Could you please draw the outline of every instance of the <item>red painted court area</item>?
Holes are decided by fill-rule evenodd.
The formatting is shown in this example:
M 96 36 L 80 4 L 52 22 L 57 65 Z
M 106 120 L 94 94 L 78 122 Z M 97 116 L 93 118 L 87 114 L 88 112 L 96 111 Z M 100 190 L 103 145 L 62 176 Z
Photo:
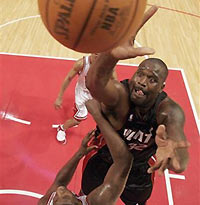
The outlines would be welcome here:
M 60 144 L 56 141 L 56 130 L 52 128 L 52 125 L 61 123 L 73 114 L 74 92 L 75 80 L 71 83 L 64 96 L 63 110 L 56 111 L 53 106 L 62 82 L 75 61 L 44 58 L 7 55 L 0 55 L 0 160 L 0 205 L 35 205 L 39 197 L 43 195 L 54 179 L 57 172 L 78 148 L 82 138 L 85 134 L 96 125 L 90 116 L 76 128 L 71 128 L 67 133 L 68 144 L 64 145 Z M 160 177 L 156 176 L 154 189 L 148 205 L 173 205 L 196 205 L 200 204 L 200 162 L 199 158 L 200 138 L 190 103 L 182 76 L 181 71 L 170 70 L 169 76 L 167 82 L 166 91 L 170 97 L 179 103 L 185 111 L 186 120 L 185 132 L 191 144 L 190 151 L 190 160 L 188 168 L 184 173 L 177 175 L 172 175 L 166 172 L 164 177 Z M 118 66 L 117 71 L 119 80 L 132 76 L 136 68 L 129 66 Z M 80 188 L 81 174 L 81 162 L 69 187 L 78 194 Z M 119 200 L 118 205 L 122 204 Z

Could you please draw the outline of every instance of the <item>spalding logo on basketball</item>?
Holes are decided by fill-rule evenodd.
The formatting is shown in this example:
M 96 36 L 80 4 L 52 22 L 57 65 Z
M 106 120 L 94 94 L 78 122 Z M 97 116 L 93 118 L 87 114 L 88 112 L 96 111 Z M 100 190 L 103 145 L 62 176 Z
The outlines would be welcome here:
M 134 32 L 138 24 L 140 23 L 143 16 L 146 4 L 146 0 L 38 0 L 39 10 L 44 24 L 52 36 L 62 44 L 67 47 L 79 52 L 92 53 L 101 52 L 112 48 L 116 46 L 121 42 L 131 36 Z

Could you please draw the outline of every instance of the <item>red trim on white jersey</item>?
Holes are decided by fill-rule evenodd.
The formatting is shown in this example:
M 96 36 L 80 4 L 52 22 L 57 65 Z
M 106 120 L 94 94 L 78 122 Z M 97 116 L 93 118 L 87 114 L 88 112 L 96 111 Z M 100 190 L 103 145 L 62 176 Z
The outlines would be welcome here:
M 78 113 L 79 111 L 80 113 L 80 111 L 76 105 L 76 103 L 74 103 L 74 109 L 73 107 L 74 113 L 73 118 L 78 121 L 82 121 L 87 119 L 87 115 L 83 117 L 77 117 Z
M 81 196 L 74 196 L 83 203 L 81 204 L 83 205 L 89 205 L 87 198 L 87 196 L 85 195 Z M 50 196 L 49 201 L 48 199 L 47 205 L 53 205 L 53 199 L 55 198 L 56 192 L 53 192 Z
M 85 195 L 81 196 L 79 196 L 76 198 L 82 202 L 82 205 L 89 205 L 87 198 L 87 196 Z

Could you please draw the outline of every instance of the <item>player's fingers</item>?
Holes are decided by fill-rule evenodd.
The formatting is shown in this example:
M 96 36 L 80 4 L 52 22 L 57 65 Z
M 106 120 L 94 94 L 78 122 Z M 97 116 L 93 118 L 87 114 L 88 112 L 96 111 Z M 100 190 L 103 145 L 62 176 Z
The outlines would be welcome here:
M 61 105 L 57 105 L 56 103 L 55 108 L 57 110 L 62 108 L 62 106 Z
M 87 151 L 90 152 L 95 149 L 98 149 L 98 146 L 94 145 L 89 147 L 88 146 Z
M 173 158 L 172 161 L 172 165 L 175 170 L 179 170 L 181 168 L 180 165 L 180 164 L 177 158 Z
M 183 140 L 178 142 L 177 143 L 177 148 L 187 148 L 191 146 L 191 144 L 187 141 Z
M 150 18 L 157 12 L 158 8 L 158 7 L 154 5 L 155 6 L 153 6 L 144 13 L 144 16 L 142 22 L 138 28 L 137 31 L 138 32 Z
M 141 47 L 137 48 L 132 48 L 132 49 L 129 53 L 129 57 L 133 58 L 138 56 L 151 55 L 155 53 L 155 50 L 152 48 L 144 47 Z
M 158 169 L 159 169 L 162 163 L 162 161 L 158 162 L 156 162 L 155 165 L 154 165 L 147 170 L 147 171 L 149 174 L 152 173 Z
M 93 137 L 95 133 L 95 129 L 94 129 L 90 131 L 89 131 L 86 136 L 86 137 L 88 140 L 88 141 Z
M 160 138 L 165 139 L 166 139 L 165 131 L 166 131 L 165 125 L 159 125 L 156 131 L 156 136 L 157 134 Z
M 161 176 L 164 174 L 165 169 L 167 169 L 170 159 L 168 158 L 164 160 L 163 161 L 159 169 L 158 170 L 158 175 Z
M 143 26 L 153 15 L 157 12 L 158 8 L 156 5 L 154 5 L 150 7 L 144 14 L 141 26 Z

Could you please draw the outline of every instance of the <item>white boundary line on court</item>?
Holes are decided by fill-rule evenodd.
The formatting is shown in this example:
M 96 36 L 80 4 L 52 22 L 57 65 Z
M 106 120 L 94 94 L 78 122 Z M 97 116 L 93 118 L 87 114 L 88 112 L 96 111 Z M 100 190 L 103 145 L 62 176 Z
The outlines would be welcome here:
M 13 121 L 28 125 L 32 124 L 31 123 L 31 122 L 17 118 L 12 115 L 8 113 L 2 112 L 0 112 L 0 115 L 2 115 L 2 118 L 8 119 Z
M 78 58 L 74 58 L 62 57 L 46 56 L 39 55 L 25 54 L 10 53 L 4 52 L 0 52 L 0 54 L 5 55 L 21 56 L 28 57 L 43 58 L 51 59 L 66 60 L 71 60 L 75 61 L 79 59 Z M 133 66 L 137 66 L 140 64 L 135 64 L 121 63 L 116 64 L 119 65 L 132 66 L 135 67 Z M 170 70 L 176 70 L 180 71 L 184 69 L 180 68 L 167 68 Z M 85 54 L 85 55 L 89 55 L 90 54 Z M 82 54 L 84 55 L 84 53 Z
M 1 190 L 0 188 L 0 194 L 13 194 L 22 195 L 29 196 L 40 199 L 43 195 L 36 193 L 28 191 L 21 190 L 9 189 L 3 189 Z
M 165 179 L 167 192 L 168 199 L 169 205 L 173 205 L 174 204 L 173 200 L 172 189 L 169 175 L 169 171 L 167 168 L 164 172 Z
M 196 124 L 200 135 L 200 119 L 198 119 L 198 117 L 194 103 L 191 93 L 188 83 L 184 70 L 181 70 L 182 75 L 186 89 L 190 102 L 193 112 L 195 120 L 196 120 Z
M 41 16 L 40 15 L 36 15 L 34 16 L 30 16 L 17 19 L 10 21 L 6 23 L 0 25 L 0 29 L 8 25 L 21 21 L 33 18 L 37 18 Z

